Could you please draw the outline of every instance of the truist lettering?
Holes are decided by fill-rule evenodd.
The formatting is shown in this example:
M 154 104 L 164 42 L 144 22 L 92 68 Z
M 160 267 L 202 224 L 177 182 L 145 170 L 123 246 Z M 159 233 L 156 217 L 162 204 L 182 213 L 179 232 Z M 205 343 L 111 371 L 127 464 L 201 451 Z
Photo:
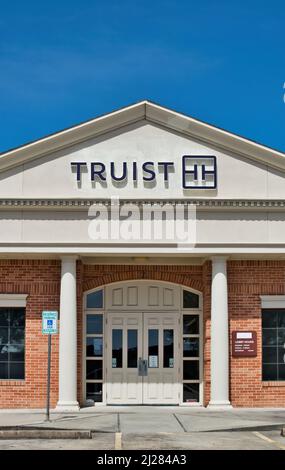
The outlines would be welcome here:
M 175 162 L 169 161 L 160 161 L 158 162 L 148 161 L 141 163 L 135 162 L 108 162 L 94 161 L 90 162 L 82 161 L 75 161 L 70 163 L 78 183 L 82 181 L 83 174 L 88 174 L 88 177 L 91 182 L 99 181 L 104 182 L 110 180 L 114 182 L 126 181 L 137 181 L 141 178 L 145 182 L 150 182 L 162 177 L 163 182 L 167 182 L 172 178 L 176 178 L 177 182 L 177 176 L 181 174 L 181 185 L 183 189 L 215 189 L 217 186 L 217 168 L 215 156 L 204 156 L 184 155 L 181 160 L 181 168 L 176 168 Z

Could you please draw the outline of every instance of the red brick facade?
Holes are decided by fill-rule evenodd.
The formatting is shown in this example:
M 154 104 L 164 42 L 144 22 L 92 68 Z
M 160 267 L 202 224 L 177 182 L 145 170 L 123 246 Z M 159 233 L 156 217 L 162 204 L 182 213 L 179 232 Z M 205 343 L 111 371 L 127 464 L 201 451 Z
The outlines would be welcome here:
M 272 382 L 262 383 L 261 376 L 261 316 L 260 295 L 268 295 L 285 294 L 285 261 L 228 261 L 228 270 L 230 330 L 257 330 L 258 346 L 258 354 L 256 358 L 230 358 L 230 398 L 233 406 L 253 407 L 258 406 L 285 406 L 285 382 L 277 383 Z M 0 260 L 0 293 L 19 293 L 28 294 L 26 313 L 26 377 L 24 381 L 0 381 L 0 408 L 42 408 L 45 404 L 46 383 L 47 337 L 41 334 L 41 312 L 45 309 L 59 309 L 60 279 L 60 260 Z M 204 325 L 204 405 L 208 403 L 210 396 L 210 324 L 211 296 L 211 263 L 207 262 L 202 266 L 153 266 L 83 265 L 79 260 L 77 269 L 78 319 L 78 399 L 82 404 L 82 295 L 84 291 L 112 282 L 136 279 L 147 279 L 168 281 L 199 290 L 203 293 Z M 55 407 L 58 397 L 58 336 L 54 336 L 52 347 L 51 405 Z
M 28 294 L 26 310 L 25 355 L 25 381 L 0 380 L 0 408 L 41 408 L 45 406 L 46 387 L 47 339 L 41 332 L 41 313 L 43 309 L 59 310 L 60 278 L 60 261 L 16 260 L 0 260 L 0 293 L 19 293 Z M 51 402 L 54 406 L 57 402 L 58 386 L 58 339 L 57 335 L 52 338 L 52 367 L 51 390 Z

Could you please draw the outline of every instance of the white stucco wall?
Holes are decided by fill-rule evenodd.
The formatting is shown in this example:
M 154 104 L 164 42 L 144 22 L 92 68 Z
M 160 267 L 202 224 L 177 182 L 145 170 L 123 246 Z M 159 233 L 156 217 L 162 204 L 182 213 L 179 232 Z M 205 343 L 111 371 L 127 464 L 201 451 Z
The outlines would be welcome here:
M 28 243 L 79 243 L 90 244 L 95 242 L 90 239 L 88 233 L 89 218 L 86 210 L 60 210 L 56 211 L 52 210 L 26 210 L 24 211 L 3 211 L 0 220 L 0 243 L 17 243 L 21 242 Z M 209 245 L 218 243 L 222 246 L 226 244 L 253 244 L 284 243 L 285 237 L 285 212 L 251 211 L 243 211 L 237 210 L 229 211 L 203 210 L 197 212 L 197 242 Z

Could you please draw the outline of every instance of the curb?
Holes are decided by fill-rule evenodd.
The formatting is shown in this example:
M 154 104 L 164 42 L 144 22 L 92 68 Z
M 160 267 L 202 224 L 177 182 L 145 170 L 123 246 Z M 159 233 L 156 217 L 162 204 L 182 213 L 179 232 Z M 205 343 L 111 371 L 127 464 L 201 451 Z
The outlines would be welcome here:
M 0 430 L 0 439 L 36 439 L 92 439 L 92 432 L 88 430 L 59 430 L 51 429 L 53 430 L 43 429 L 39 429 L 35 430 L 29 429 L 9 429 L 5 430 Z
M 281 427 L 281 435 L 283 435 L 282 432 L 282 427 L 285 424 L 281 423 L 279 424 L 258 425 L 252 426 L 246 426 L 231 428 L 220 428 L 207 430 L 203 430 L 199 429 L 198 431 L 193 431 L 196 432 L 205 432 L 209 433 L 214 432 L 239 432 L 250 431 L 248 432 L 258 431 L 263 432 L 261 431 L 279 430 Z M 285 437 L 285 428 L 283 428 L 284 434 Z

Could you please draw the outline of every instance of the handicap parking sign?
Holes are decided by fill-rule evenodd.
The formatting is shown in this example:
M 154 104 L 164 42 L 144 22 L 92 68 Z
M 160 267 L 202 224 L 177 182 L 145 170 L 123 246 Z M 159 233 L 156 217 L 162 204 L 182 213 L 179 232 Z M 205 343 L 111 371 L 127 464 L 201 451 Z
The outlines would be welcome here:
M 43 311 L 42 314 L 42 334 L 56 334 L 57 332 L 57 328 L 58 312 L 56 311 Z

